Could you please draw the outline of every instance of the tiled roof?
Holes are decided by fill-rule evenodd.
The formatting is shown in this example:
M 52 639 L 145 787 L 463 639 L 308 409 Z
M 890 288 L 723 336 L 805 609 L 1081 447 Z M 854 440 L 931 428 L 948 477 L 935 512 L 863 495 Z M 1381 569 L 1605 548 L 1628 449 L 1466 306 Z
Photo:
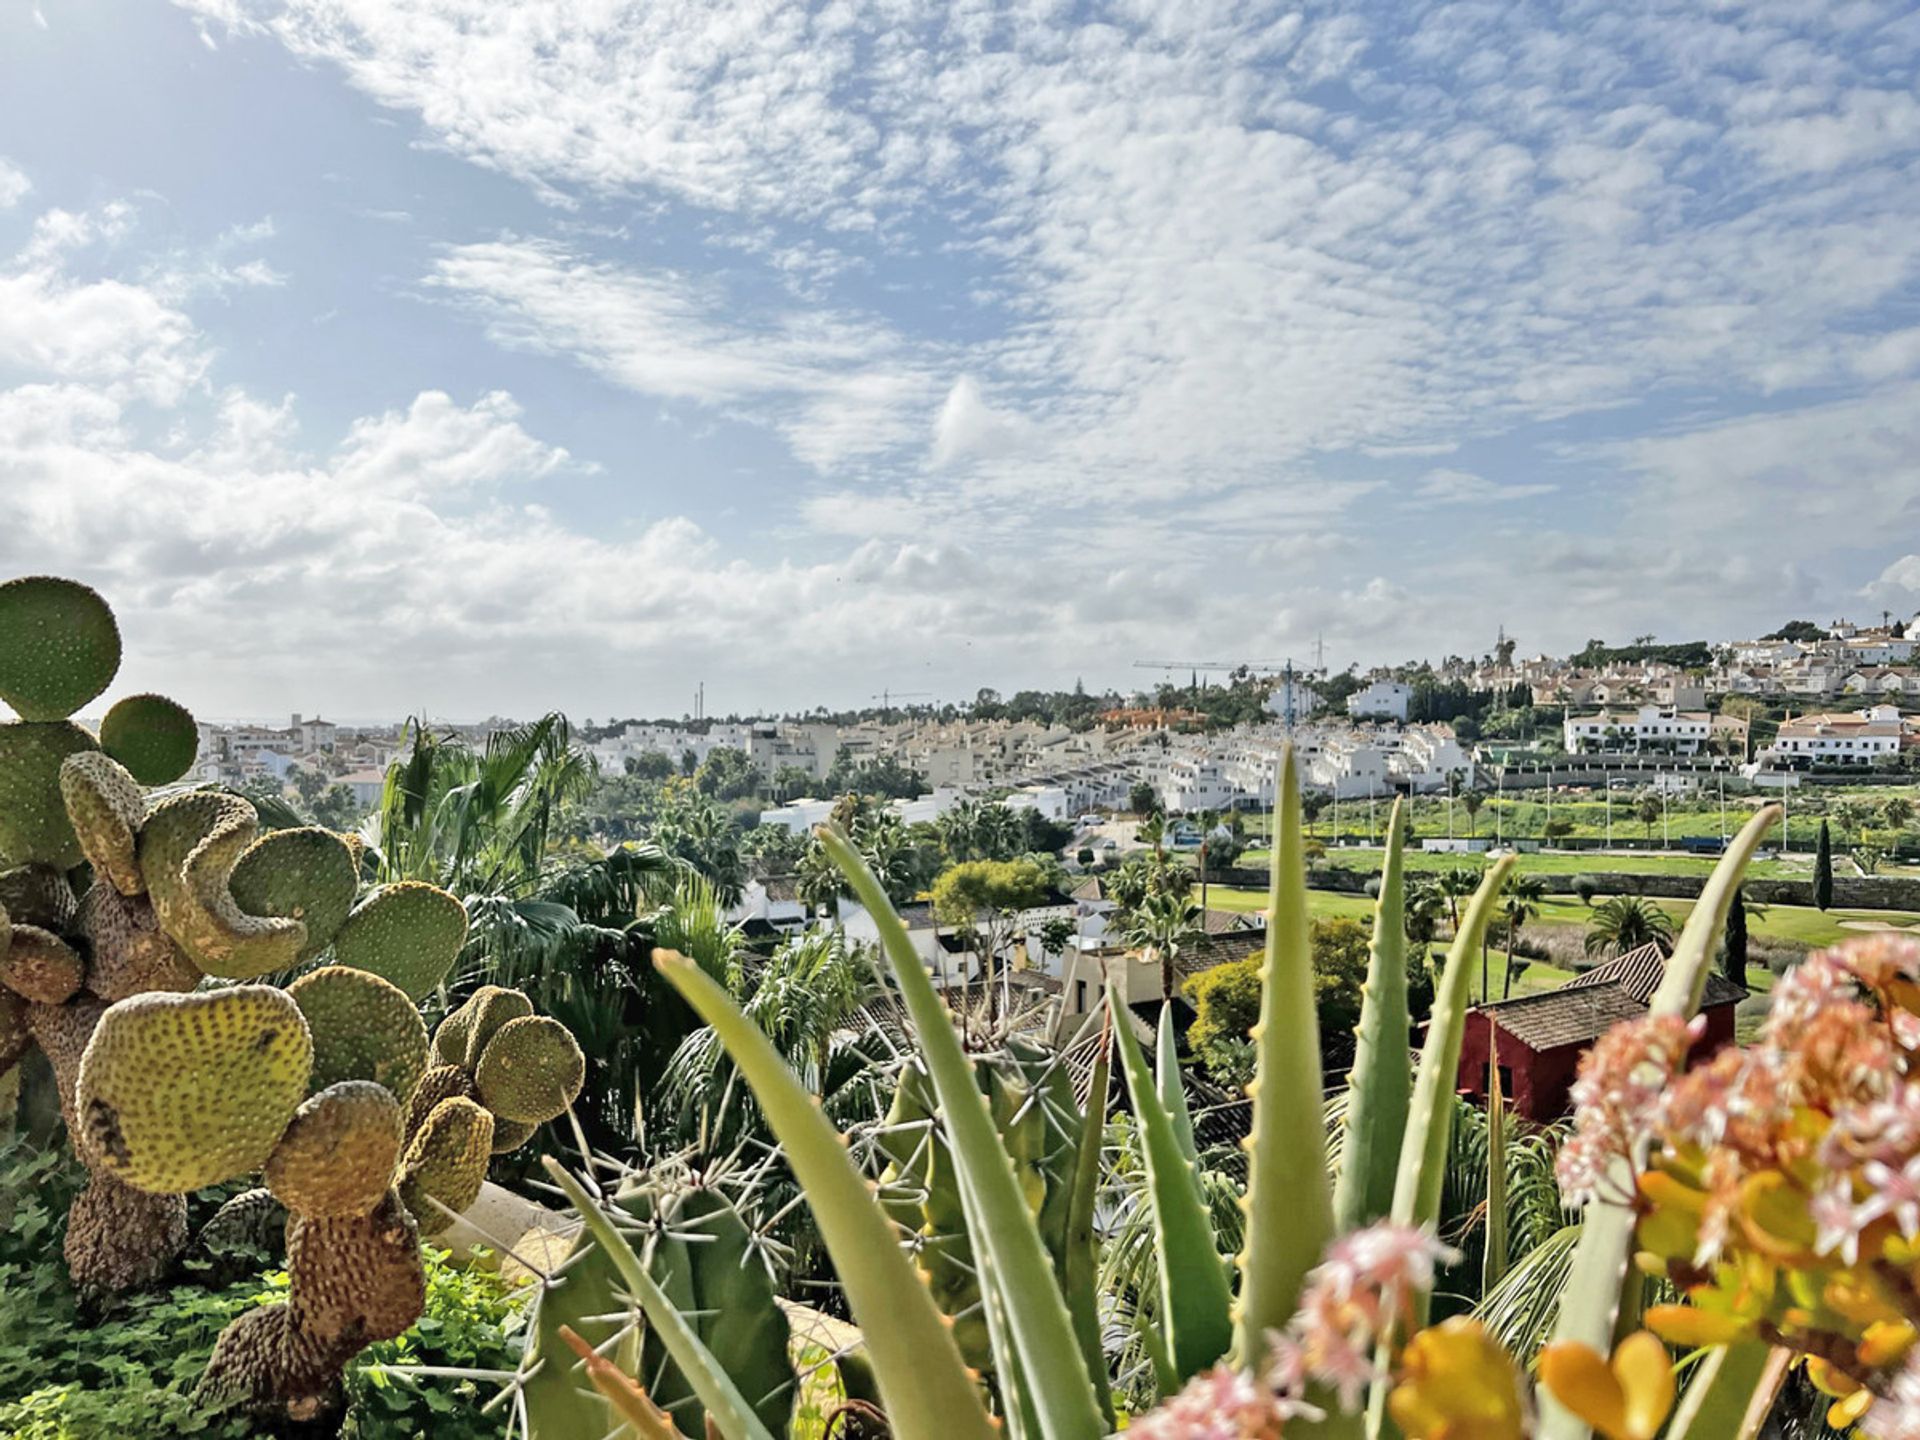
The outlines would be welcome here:
M 1651 943 L 1606 962 L 1549 992 L 1478 1006 L 1502 1030 L 1537 1052 L 1590 1042 L 1621 1021 L 1642 1016 L 1665 974 L 1666 957 L 1658 945 Z M 1740 1002 L 1746 992 L 1719 974 L 1709 973 L 1701 1006 L 1705 1010 Z
M 1190 977 L 1223 964 L 1243 959 L 1262 952 L 1266 942 L 1266 928 L 1262 926 L 1256 929 L 1243 929 L 1208 935 L 1184 946 L 1175 966 L 1181 976 Z

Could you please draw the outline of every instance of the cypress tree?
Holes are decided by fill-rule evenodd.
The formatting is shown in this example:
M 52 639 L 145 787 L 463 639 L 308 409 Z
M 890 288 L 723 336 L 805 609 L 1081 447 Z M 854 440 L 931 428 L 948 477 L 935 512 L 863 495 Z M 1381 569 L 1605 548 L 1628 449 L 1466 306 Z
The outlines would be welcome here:
M 1831 906 L 1833 895 L 1833 874 L 1830 832 L 1828 823 L 1824 818 L 1819 828 L 1813 879 L 1813 900 L 1816 907 L 1824 912 Z
M 1724 938 L 1723 971 L 1728 978 L 1743 988 L 1747 988 L 1748 946 L 1748 928 L 1743 889 L 1736 888 L 1728 914 Z

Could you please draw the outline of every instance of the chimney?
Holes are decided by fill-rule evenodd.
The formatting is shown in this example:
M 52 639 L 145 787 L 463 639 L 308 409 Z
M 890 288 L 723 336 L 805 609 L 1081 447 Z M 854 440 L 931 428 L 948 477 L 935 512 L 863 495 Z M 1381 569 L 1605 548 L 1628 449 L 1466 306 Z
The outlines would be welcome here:
M 291 723 L 290 728 L 297 729 L 301 726 L 303 719 L 302 713 L 294 712 L 291 716 Z

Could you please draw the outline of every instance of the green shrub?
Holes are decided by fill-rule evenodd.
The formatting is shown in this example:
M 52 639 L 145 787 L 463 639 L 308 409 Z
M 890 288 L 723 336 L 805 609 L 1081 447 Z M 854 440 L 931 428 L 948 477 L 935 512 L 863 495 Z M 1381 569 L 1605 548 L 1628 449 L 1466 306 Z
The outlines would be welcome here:
M 66 1211 L 85 1174 L 65 1151 L 42 1152 L 0 1147 L 0 1388 L 0 1435 L 15 1440 L 170 1440 L 179 1436 L 245 1440 L 258 1432 L 248 1419 L 195 1406 L 190 1395 L 221 1331 L 233 1317 L 258 1304 L 285 1299 L 287 1275 L 267 1266 L 229 1285 L 207 1284 L 207 1262 L 188 1260 L 178 1284 L 122 1297 L 96 1319 L 80 1314 L 60 1256 Z M 382 1367 L 407 1364 L 507 1370 L 517 1363 L 523 1323 L 521 1294 L 492 1273 L 448 1264 L 444 1253 L 428 1248 L 426 1311 L 407 1335 L 368 1349 L 348 1374 L 349 1411 L 343 1435 L 353 1440 L 495 1440 L 503 1429 L 499 1415 L 478 1413 L 495 1388 L 484 1382 L 405 1378 Z

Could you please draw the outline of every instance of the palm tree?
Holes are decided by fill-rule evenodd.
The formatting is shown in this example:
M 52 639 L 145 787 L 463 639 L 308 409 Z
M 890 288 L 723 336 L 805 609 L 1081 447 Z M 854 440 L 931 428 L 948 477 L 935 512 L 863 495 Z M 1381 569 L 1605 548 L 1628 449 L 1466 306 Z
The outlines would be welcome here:
M 1462 805 L 1466 812 L 1470 823 L 1470 837 L 1477 837 L 1477 814 L 1485 804 L 1486 796 L 1481 792 L 1469 789 L 1461 798 Z
M 1473 870 L 1466 867 L 1456 866 L 1440 873 L 1435 883 L 1440 893 L 1445 899 L 1449 917 L 1450 928 L 1457 933 L 1459 926 L 1459 901 L 1470 896 L 1478 889 L 1478 878 Z
M 1649 790 L 1641 794 L 1635 801 L 1634 814 L 1643 824 L 1645 841 L 1650 845 L 1652 825 L 1663 816 L 1663 803 L 1659 797 Z
M 1890 830 L 1897 832 L 1904 830 L 1913 820 L 1914 806 L 1907 798 L 1895 795 L 1883 801 L 1880 807 L 1880 814 L 1884 825 Z
M 1597 907 L 1584 940 L 1585 953 L 1589 956 L 1617 956 L 1651 943 L 1657 943 L 1664 953 L 1671 951 L 1674 935 L 1673 919 L 1664 910 L 1638 895 L 1616 895 Z
M 1507 963 L 1503 986 L 1503 999 L 1509 998 L 1516 969 L 1516 951 L 1518 937 L 1525 924 L 1537 917 L 1545 895 L 1544 881 L 1537 875 L 1516 875 L 1509 882 L 1505 892 L 1502 909 L 1506 925 Z M 1483 999 L 1486 987 L 1486 979 L 1483 966 Z
M 906 903 L 922 886 L 918 853 L 898 816 L 886 811 L 878 811 L 863 819 L 852 831 L 853 842 L 895 905 Z
M 1161 970 L 1163 1002 L 1172 1000 L 1177 960 L 1184 949 L 1204 936 L 1200 912 L 1190 899 L 1183 894 L 1149 894 L 1129 915 L 1123 928 L 1123 938 L 1128 945 L 1158 959 Z
M 1403 902 L 1406 934 L 1411 943 L 1428 946 L 1434 940 L 1440 915 L 1446 904 L 1446 898 L 1439 885 L 1430 878 L 1417 875 L 1408 875 L 1406 879 Z
M 848 892 L 844 878 L 817 839 L 812 839 L 796 868 L 795 882 L 797 898 L 813 913 L 838 915 L 839 901 Z
M 746 872 L 740 846 L 741 834 L 732 810 L 708 797 L 692 793 L 678 795 L 662 813 L 653 833 L 655 841 L 663 851 L 681 860 L 709 879 L 723 905 L 730 907 L 738 902 L 745 886 Z
M 976 801 L 964 797 L 937 818 L 935 823 L 949 862 L 956 863 L 977 858 L 978 828 L 982 806 Z

